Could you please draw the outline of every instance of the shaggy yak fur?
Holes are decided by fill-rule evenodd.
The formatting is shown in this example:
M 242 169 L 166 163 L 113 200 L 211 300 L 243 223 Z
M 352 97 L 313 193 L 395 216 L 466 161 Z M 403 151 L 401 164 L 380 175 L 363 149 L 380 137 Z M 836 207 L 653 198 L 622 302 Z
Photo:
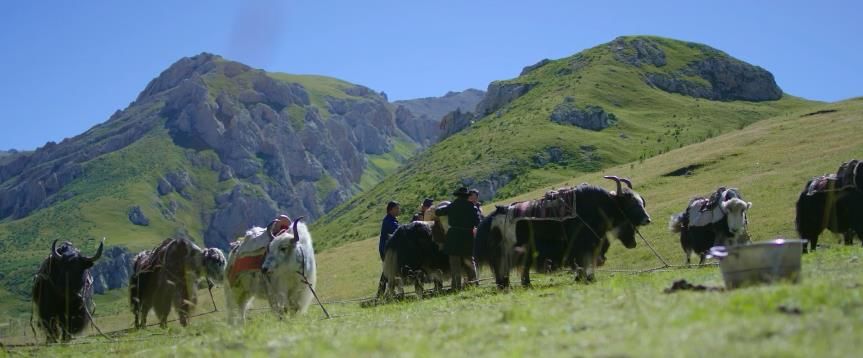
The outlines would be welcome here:
M 255 297 L 267 299 L 273 312 L 281 319 L 286 315 L 304 314 L 313 299 L 312 291 L 316 285 L 316 266 L 312 238 L 305 224 L 301 223 L 302 217 L 293 222 L 292 231 L 279 232 L 273 237 L 270 228 L 255 227 L 247 232 L 244 241 L 233 246 L 229 255 L 227 271 L 232 273 L 235 265 L 240 265 L 238 254 L 244 244 L 251 243 L 253 239 L 258 238 L 262 235 L 269 235 L 270 242 L 266 247 L 260 269 L 238 271 L 235 275 L 229 275 L 226 296 L 229 324 L 239 324 L 244 322 L 249 307 Z
M 57 239 L 53 242 L 49 256 L 44 259 L 35 275 L 32 293 L 33 308 L 38 318 L 38 324 L 45 334 L 48 343 L 54 343 L 59 339 L 65 342 L 71 340 L 71 335 L 81 332 L 90 321 L 94 306 L 92 301 L 93 289 L 92 285 L 93 279 L 89 269 L 93 266 L 94 262 L 101 257 L 104 246 L 104 238 L 93 257 L 85 257 L 69 242 L 63 242 L 59 248 L 56 247 Z
M 720 188 L 711 200 L 704 197 L 698 197 L 691 200 L 684 211 L 672 216 L 669 223 L 670 231 L 680 234 L 680 243 L 686 257 L 685 261 L 688 266 L 693 252 L 700 257 L 699 264 L 703 264 L 710 248 L 716 245 L 732 245 L 743 244 L 750 241 L 747 231 L 747 212 L 751 207 L 753 203 L 744 201 L 738 190 Z
M 168 238 L 152 250 L 143 251 L 135 256 L 129 287 L 131 308 L 134 315 L 136 328 L 145 328 L 149 310 L 154 309 L 161 328 L 167 327 L 167 319 L 172 307 L 176 308 L 181 326 L 187 326 L 192 312 L 197 303 L 198 281 L 205 280 L 211 289 L 214 281 L 221 281 L 226 260 L 221 250 L 214 248 L 202 249 L 186 238 Z
M 823 190 L 810 192 L 810 186 L 814 181 L 823 179 L 818 177 L 809 180 L 798 197 L 795 222 L 797 231 L 801 239 L 809 240 L 809 250 L 816 250 L 819 236 L 826 229 L 834 233 L 843 235 L 845 245 L 852 245 L 855 235 L 863 241 L 863 189 L 858 185 L 863 184 L 863 165 L 859 162 L 852 161 L 853 166 L 843 165 L 839 171 L 838 179 L 832 182 Z
M 607 247 L 606 234 L 612 231 L 627 248 L 636 247 L 635 234 L 636 227 L 650 223 L 650 217 L 646 211 L 644 199 L 633 190 L 631 181 L 613 176 L 605 177 L 616 182 L 618 190 L 610 192 L 602 188 L 583 184 L 572 189 L 575 195 L 575 206 L 577 217 L 560 220 L 515 220 L 512 204 L 504 209 L 505 213 L 495 212 L 488 238 L 490 250 L 490 258 L 497 285 L 502 288 L 510 286 L 509 272 L 514 268 L 521 266 L 522 285 L 530 286 L 529 271 L 536 257 L 541 270 L 552 269 L 566 265 L 574 270 L 576 280 L 594 281 L 594 268 L 601 263 L 604 251 Z M 628 186 L 621 187 L 621 182 Z

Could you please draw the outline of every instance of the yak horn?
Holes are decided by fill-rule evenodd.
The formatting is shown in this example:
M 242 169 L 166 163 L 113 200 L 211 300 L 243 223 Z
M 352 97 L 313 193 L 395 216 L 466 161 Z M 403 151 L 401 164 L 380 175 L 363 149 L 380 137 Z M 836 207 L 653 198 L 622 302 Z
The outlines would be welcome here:
M 622 193 L 621 180 L 619 177 L 615 176 L 604 176 L 605 179 L 607 179 L 615 181 L 617 185 L 617 189 L 616 194 L 619 195 Z
M 52 257 L 56 257 L 54 258 L 61 256 L 57 253 L 56 248 L 56 244 L 58 240 L 56 239 L 55 239 L 52 244 L 51 253 Z
M 630 180 L 626 178 L 620 178 L 621 182 L 625 183 L 629 188 L 629 189 L 633 189 L 632 184 Z
M 102 255 L 104 247 L 104 243 L 105 239 L 103 236 L 103 239 L 102 239 L 95 255 L 89 258 L 86 258 L 90 261 L 95 261 L 99 259 Z
M 297 226 L 300 221 L 304 219 L 304 217 L 300 215 L 293 223 L 293 228 L 292 228 L 294 236 L 292 240 L 291 239 L 292 243 L 297 243 L 299 240 L 299 238 Z

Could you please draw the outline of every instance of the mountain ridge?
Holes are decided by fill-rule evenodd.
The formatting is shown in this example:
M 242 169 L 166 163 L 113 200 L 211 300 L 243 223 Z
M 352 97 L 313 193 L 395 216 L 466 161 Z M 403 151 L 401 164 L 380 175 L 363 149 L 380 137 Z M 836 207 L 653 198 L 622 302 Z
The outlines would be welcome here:
M 544 60 L 524 68 L 519 77 L 491 82 L 485 96 L 473 112 L 455 111 L 444 117 L 444 130 L 449 136 L 406 164 L 404 168 L 370 190 L 352 198 L 315 223 L 313 229 L 339 244 L 365 238 L 374 233 L 377 212 L 368 210 L 392 199 L 412 207 L 424 197 L 445 200 L 456 185 L 480 189 L 482 201 L 508 196 L 583 173 L 594 172 L 606 167 L 639 160 L 707 139 L 730 130 L 742 128 L 758 120 L 814 103 L 782 93 L 769 72 L 706 45 L 652 36 L 623 36 L 558 60 Z M 651 81 L 652 76 L 664 76 L 672 84 L 664 88 Z M 701 67 L 699 63 L 722 64 Z

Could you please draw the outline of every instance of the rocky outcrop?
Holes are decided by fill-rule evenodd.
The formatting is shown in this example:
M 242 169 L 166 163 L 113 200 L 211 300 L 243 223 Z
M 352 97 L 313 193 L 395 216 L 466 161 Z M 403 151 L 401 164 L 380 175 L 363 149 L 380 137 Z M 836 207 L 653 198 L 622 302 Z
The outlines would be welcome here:
M 134 254 L 124 247 L 116 246 L 105 247 L 103 255 L 90 270 L 93 277 L 93 284 L 94 292 L 98 294 L 104 294 L 107 290 L 116 289 L 128 286 L 129 278 L 131 276 Z
M 211 217 L 210 222 L 204 235 L 204 242 L 207 247 L 217 247 L 223 250 L 228 250 L 230 242 L 241 236 L 252 226 L 264 226 L 280 212 L 278 204 L 271 199 L 268 195 L 249 185 L 239 184 L 230 191 L 222 194 L 216 198 L 217 208 Z
M 541 60 L 535 64 L 524 67 L 520 73 L 519 76 L 523 76 L 535 70 L 552 62 L 551 60 L 546 58 L 546 59 Z
M 724 55 L 719 54 L 689 63 L 685 68 L 672 74 L 658 73 L 649 73 L 646 77 L 647 83 L 666 91 L 685 95 L 693 97 L 724 101 L 742 100 L 747 101 L 762 101 L 777 100 L 781 98 L 783 93 L 776 83 L 772 74 L 760 67 L 751 65 Z M 692 77 L 700 78 L 693 82 Z
M 140 206 L 131 206 L 128 211 L 128 218 L 131 223 L 136 225 L 143 226 L 149 226 L 150 221 L 141 210 Z
M 477 118 L 472 112 L 463 112 L 460 110 L 456 110 L 444 116 L 440 123 L 441 132 L 439 140 L 442 140 L 472 125 Z
M 529 83 L 518 83 L 496 82 L 489 84 L 485 97 L 477 104 L 475 112 L 480 118 L 496 112 L 508 104 L 527 93 L 534 85 Z
M 622 37 L 617 38 L 608 45 L 611 49 L 616 60 L 625 63 L 635 66 L 641 66 L 649 64 L 658 67 L 666 66 L 666 57 L 664 52 L 660 43 L 652 39 L 639 37 L 640 38 L 629 39 Z
M 599 131 L 615 124 L 617 120 L 614 114 L 605 111 L 602 107 L 589 105 L 582 109 L 576 107 L 575 103 L 570 101 L 566 101 L 555 107 L 550 116 L 550 120 L 555 123 L 573 125 L 588 130 Z
M 456 110 L 467 111 L 473 111 L 486 92 L 474 89 L 468 89 L 460 92 L 449 92 L 441 97 L 431 97 L 397 101 L 393 102 L 396 125 L 413 140 L 423 146 L 428 146 L 436 142 L 441 135 L 440 120 L 448 113 Z
M 514 179 L 515 175 L 509 172 L 502 172 L 500 173 L 494 173 L 484 178 L 465 178 L 461 179 L 461 184 L 466 187 L 476 189 L 480 192 L 479 199 L 482 201 L 492 200 L 495 196 L 498 190 Z

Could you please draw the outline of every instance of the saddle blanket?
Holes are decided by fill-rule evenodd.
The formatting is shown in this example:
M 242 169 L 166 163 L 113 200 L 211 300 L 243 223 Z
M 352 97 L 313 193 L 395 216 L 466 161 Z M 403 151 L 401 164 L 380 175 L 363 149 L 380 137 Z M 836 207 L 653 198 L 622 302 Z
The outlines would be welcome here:
M 810 196 L 815 195 L 816 193 L 828 191 L 832 190 L 837 187 L 838 180 L 836 175 L 829 175 L 817 177 L 812 180 L 807 188 L 807 195 Z
M 261 270 L 262 265 L 266 255 L 260 254 L 262 255 L 246 256 L 238 257 L 234 263 L 231 267 L 228 273 L 228 277 L 231 282 L 235 282 L 238 274 L 245 271 L 256 270 Z
M 549 220 L 560 221 L 572 218 L 577 217 L 575 201 L 576 194 L 574 188 L 570 188 L 557 191 L 550 191 L 545 194 L 543 198 L 522 202 L 512 203 L 511 208 L 512 218 L 516 220 Z

